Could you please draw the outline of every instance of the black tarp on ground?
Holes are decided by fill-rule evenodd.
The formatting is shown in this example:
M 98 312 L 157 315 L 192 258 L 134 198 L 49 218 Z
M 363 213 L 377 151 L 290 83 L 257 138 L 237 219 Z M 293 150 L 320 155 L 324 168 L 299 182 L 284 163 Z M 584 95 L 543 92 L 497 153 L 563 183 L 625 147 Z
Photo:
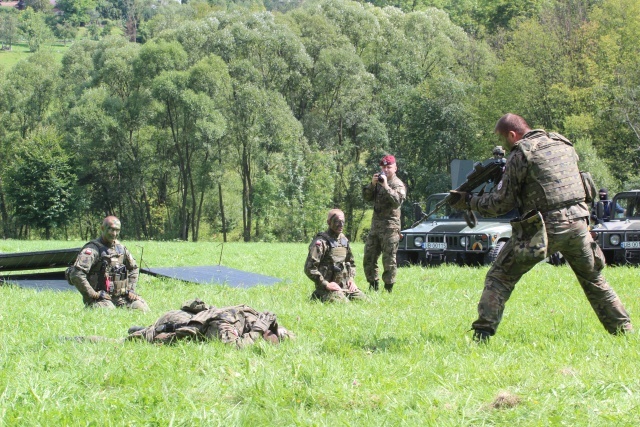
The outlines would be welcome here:
M 231 287 L 242 288 L 247 288 L 259 285 L 270 285 L 280 282 L 280 279 L 263 275 L 237 270 L 222 266 L 200 266 L 198 267 L 162 267 L 150 269 L 140 269 L 141 273 L 159 277 L 164 277 L 202 284 L 223 284 Z M 64 271 L 58 272 L 52 272 L 10 275 L 0 276 L 0 285 L 13 284 L 23 288 L 28 288 L 40 290 L 76 291 L 75 287 L 68 284 L 64 277 Z
M 66 249 L 28 252 L 14 253 L 6 253 L 0 254 L 0 271 L 11 271 L 30 270 L 45 269 L 59 267 L 66 267 L 73 264 L 81 248 Z
M 161 267 L 145 269 L 141 269 L 141 273 L 149 274 L 154 276 L 171 278 L 191 282 L 205 284 L 213 283 L 218 284 L 224 284 L 231 287 L 242 288 L 247 288 L 259 285 L 271 285 L 280 282 L 281 280 L 273 277 L 234 269 L 223 266 L 197 266 L 195 267 Z
M 259 274 L 242 271 L 222 266 L 198 266 L 194 267 L 163 267 L 140 269 L 141 273 L 162 277 L 203 284 L 224 284 L 231 287 L 246 288 L 258 285 L 271 285 L 280 281 L 280 279 Z M 8 254 L 0 254 L 0 272 L 45 269 L 59 267 L 66 267 L 73 264 L 81 248 L 28 252 Z M 69 290 L 75 290 L 75 287 L 69 285 L 64 278 L 64 271 L 36 273 L 0 276 L 0 285 L 7 283 L 13 283 L 21 287 L 40 289 Z
M 0 276 L 0 285 L 12 284 L 20 287 L 41 290 L 72 291 L 76 291 L 75 287 L 68 284 L 64 277 L 64 271 L 57 272 L 51 272 L 13 275 Z

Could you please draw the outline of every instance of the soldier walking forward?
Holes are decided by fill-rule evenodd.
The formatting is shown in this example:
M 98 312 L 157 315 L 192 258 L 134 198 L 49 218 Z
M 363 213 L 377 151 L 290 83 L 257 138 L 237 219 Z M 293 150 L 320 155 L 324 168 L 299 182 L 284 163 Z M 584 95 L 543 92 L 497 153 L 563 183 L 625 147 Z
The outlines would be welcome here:
M 513 236 L 500 253 L 496 261 L 487 273 L 483 291 L 478 307 L 478 318 L 472 325 L 475 340 L 482 342 L 495 334 L 502 317 L 505 305 L 519 279 L 548 254 L 560 251 L 575 274 L 588 300 L 603 326 L 610 334 L 620 334 L 632 331 L 631 321 L 620 299 L 604 278 L 601 272 L 605 264 L 604 255 L 588 231 L 589 208 L 585 202 L 586 192 L 577 163 L 578 157 L 571 142 L 561 135 L 547 132 L 541 129 L 532 130 L 523 118 L 514 114 L 506 114 L 496 123 L 495 132 L 511 151 L 507 161 L 503 177 L 493 192 L 478 197 L 465 192 L 454 207 L 474 210 L 485 216 L 496 216 L 507 212 L 516 207 L 520 210 L 520 221 L 512 221 Z

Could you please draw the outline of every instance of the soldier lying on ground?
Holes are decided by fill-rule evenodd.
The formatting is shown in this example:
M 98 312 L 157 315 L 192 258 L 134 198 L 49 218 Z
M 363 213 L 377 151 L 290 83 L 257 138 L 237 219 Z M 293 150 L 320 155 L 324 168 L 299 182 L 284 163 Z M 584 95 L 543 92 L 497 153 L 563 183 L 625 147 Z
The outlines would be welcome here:
M 145 328 L 136 326 L 130 328 L 127 340 L 145 340 L 149 342 L 170 343 L 183 339 L 202 341 L 217 339 L 223 342 L 241 347 L 252 344 L 261 337 L 272 343 L 277 343 L 282 339 L 295 337 L 290 331 L 278 325 L 276 315 L 268 311 L 259 312 L 246 305 L 241 305 L 218 308 L 208 305 L 199 299 L 195 299 L 184 303 L 180 310 L 173 310 L 166 313 L 153 324 Z

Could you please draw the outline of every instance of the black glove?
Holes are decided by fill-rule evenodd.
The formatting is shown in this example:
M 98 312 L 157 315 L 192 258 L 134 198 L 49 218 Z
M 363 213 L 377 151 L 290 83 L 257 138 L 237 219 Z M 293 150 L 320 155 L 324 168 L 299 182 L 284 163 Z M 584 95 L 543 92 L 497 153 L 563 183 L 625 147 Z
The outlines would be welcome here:
M 449 191 L 452 196 L 452 201 L 449 206 L 459 210 L 466 210 L 470 209 L 469 204 L 473 195 L 472 193 L 463 192 L 453 190 Z

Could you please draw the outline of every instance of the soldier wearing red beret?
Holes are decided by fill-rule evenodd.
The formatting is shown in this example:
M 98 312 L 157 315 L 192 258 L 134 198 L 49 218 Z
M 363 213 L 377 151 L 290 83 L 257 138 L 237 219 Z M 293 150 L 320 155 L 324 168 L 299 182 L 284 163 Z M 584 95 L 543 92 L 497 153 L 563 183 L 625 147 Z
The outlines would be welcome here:
M 396 160 L 393 155 L 385 155 L 380 161 L 381 172 L 373 174 L 371 181 L 363 190 L 363 196 L 365 201 L 373 202 L 373 215 L 369 234 L 365 244 L 363 265 L 366 277 L 371 289 L 377 291 L 379 287 L 378 259 L 382 253 L 383 270 L 382 279 L 386 290 L 390 293 L 394 285 L 397 269 L 396 254 L 400 238 L 401 223 L 400 216 L 400 208 L 406 197 L 405 185 L 396 175 L 397 169 Z

